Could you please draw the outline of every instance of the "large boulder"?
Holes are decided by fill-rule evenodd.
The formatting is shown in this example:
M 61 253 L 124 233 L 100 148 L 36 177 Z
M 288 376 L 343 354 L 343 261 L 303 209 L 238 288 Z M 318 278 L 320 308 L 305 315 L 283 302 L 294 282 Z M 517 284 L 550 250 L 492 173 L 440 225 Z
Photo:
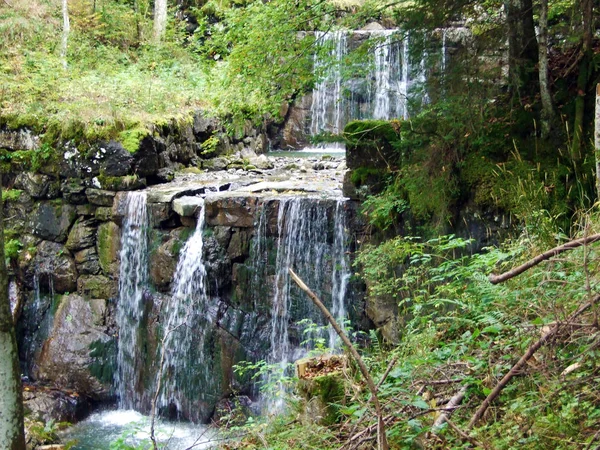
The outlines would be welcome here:
M 97 275 L 100 271 L 100 266 L 97 251 L 95 247 L 91 247 L 79 251 L 74 254 L 74 258 L 76 265 L 78 273 L 84 275 Z
M 118 285 L 116 280 L 111 280 L 105 276 L 99 275 L 81 275 L 77 281 L 77 290 L 79 294 L 89 299 L 107 299 L 116 298 L 118 294 Z
M 110 387 L 105 385 L 91 373 L 90 368 L 95 361 L 90 352 L 97 343 L 107 343 L 111 339 L 104 331 L 104 326 L 106 311 L 106 301 L 97 299 L 93 300 L 87 300 L 76 294 L 70 294 L 62 298 L 55 314 L 52 330 L 48 338 L 44 343 L 37 365 L 35 377 L 39 380 L 53 383 L 62 389 L 71 389 L 92 399 L 102 399 L 108 395 Z
M 86 191 L 86 195 L 89 202 L 94 205 L 108 207 L 112 206 L 115 196 L 115 192 L 111 191 L 93 188 L 88 188 Z
M 180 239 L 180 231 L 176 230 L 172 234 L 170 238 L 158 246 L 150 255 L 149 265 L 150 269 L 150 278 L 155 287 L 159 290 L 166 291 L 172 282 L 177 265 L 179 251 L 184 244 Z
M 64 242 L 67 238 L 69 230 L 76 218 L 76 211 L 75 207 L 71 205 L 53 201 L 40 203 L 34 210 L 31 217 L 31 227 L 33 234 L 41 238 L 58 242 Z

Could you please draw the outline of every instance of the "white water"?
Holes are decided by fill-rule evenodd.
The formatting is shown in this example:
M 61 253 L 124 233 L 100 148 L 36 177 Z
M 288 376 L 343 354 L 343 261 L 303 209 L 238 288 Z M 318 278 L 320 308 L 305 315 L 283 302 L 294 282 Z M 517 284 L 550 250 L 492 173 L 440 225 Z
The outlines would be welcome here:
M 136 390 L 139 375 L 138 346 L 141 320 L 143 313 L 143 295 L 147 285 L 148 275 L 147 266 L 148 246 L 147 242 L 148 218 L 145 192 L 129 192 L 126 199 L 126 211 L 122 231 L 120 259 L 119 294 L 117 309 L 117 323 L 119 331 L 117 358 L 117 365 L 118 369 L 115 377 L 116 391 L 119 401 L 119 407 L 123 409 L 136 408 L 138 400 Z
M 151 448 L 150 441 L 150 418 L 132 410 L 118 410 L 95 413 L 85 420 L 70 428 L 62 436 L 64 442 L 76 442 L 72 449 L 77 450 L 106 450 L 119 439 L 123 439 L 124 444 L 134 447 Z M 208 430 L 206 426 L 177 422 L 177 423 L 158 420 L 155 434 L 162 448 L 166 445 L 169 450 L 182 450 L 190 448 L 199 449 L 205 449 L 211 447 L 210 441 L 215 435 L 214 431 Z
M 320 312 L 312 304 L 305 294 L 298 289 L 289 274 L 289 268 L 293 269 L 303 280 L 325 303 L 339 323 L 343 324 L 347 314 L 347 288 L 350 275 L 346 242 L 347 224 L 344 198 L 334 201 L 315 198 L 280 198 L 278 210 L 276 255 L 269 256 L 268 241 L 267 208 L 264 204 L 258 219 L 257 233 L 253 246 L 253 284 L 256 290 L 269 277 L 274 277 L 270 316 L 270 352 L 266 361 L 278 367 L 278 371 L 264 380 L 271 386 L 273 397 L 267 405 L 270 413 L 283 409 L 286 386 L 277 380 L 292 361 L 304 356 L 319 341 L 333 350 L 340 348 L 337 336 L 331 327 L 324 327 L 325 321 Z M 302 332 L 297 323 L 300 319 L 308 319 L 320 328 L 308 334 Z M 266 267 L 274 259 L 274 266 L 271 270 Z M 302 345 L 301 340 L 309 341 Z
M 348 122 L 355 119 L 374 119 L 389 120 L 395 118 L 409 118 L 408 102 L 411 97 L 422 97 L 422 103 L 427 103 L 429 99 L 425 89 L 426 79 L 424 62 L 427 55 L 424 53 L 420 61 L 412 67 L 409 60 L 409 37 L 407 33 L 402 37 L 399 30 L 383 30 L 364 32 L 337 31 L 325 33 L 316 32 L 317 43 L 330 49 L 323 58 L 316 53 L 314 59 L 314 73 L 320 80 L 313 89 L 309 130 L 310 135 L 315 136 L 324 132 L 339 134 Z M 370 68 L 366 75 L 349 79 L 344 78 L 344 61 L 350 50 L 352 33 L 368 34 L 372 42 L 364 64 Z M 442 47 L 442 70 L 446 66 L 445 49 L 446 42 L 444 31 Z M 338 148 L 343 149 L 342 145 L 338 144 Z
M 190 382 L 191 378 L 187 376 L 189 371 L 202 370 L 204 358 L 203 350 L 204 344 L 204 332 L 202 328 L 198 329 L 198 316 L 207 310 L 208 300 L 206 281 L 206 269 L 203 258 L 204 243 L 203 236 L 205 217 L 203 202 L 198 213 L 197 225 L 193 234 L 187 241 L 180 254 L 174 278 L 171 298 L 164 311 L 166 322 L 164 333 L 166 333 L 163 344 L 164 360 L 162 372 L 163 382 L 158 404 L 159 408 L 163 407 L 174 406 L 180 411 L 191 411 L 194 406 L 192 393 L 201 390 L 203 386 L 195 386 Z M 192 350 L 194 346 L 199 349 L 196 353 Z
M 332 302 L 331 313 L 340 326 L 344 327 L 344 322 L 347 318 L 346 303 L 346 297 L 347 289 L 351 274 L 347 252 L 347 246 L 346 242 L 348 235 L 348 231 L 347 216 L 344 209 L 345 203 L 345 199 L 337 199 L 334 220 L 333 268 L 332 279 Z M 333 327 L 329 327 L 329 348 L 336 350 L 340 348 L 340 339 Z

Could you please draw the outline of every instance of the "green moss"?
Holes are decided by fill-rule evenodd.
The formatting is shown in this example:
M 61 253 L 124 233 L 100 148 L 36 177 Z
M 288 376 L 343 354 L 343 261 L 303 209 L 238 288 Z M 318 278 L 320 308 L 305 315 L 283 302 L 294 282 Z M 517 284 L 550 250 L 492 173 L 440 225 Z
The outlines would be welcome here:
M 97 340 L 91 343 L 89 347 L 90 351 L 89 356 L 94 359 L 89 366 L 90 373 L 102 383 L 109 386 L 113 384 L 116 367 L 117 347 L 115 338 L 105 341 Z
M 141 142 L 145 137 L 149 135 L 149 131 L 144 128 L 136 128 L 122 131 L 119 135 L 119 139 L 124 148 L 129 152 L 133 154 L 137 152 L 139 148 Z
M 339 406 L 345 395 L 344 384 L 344 380 L 340 372 L 334 372 L 329 374 L 318 376 L 308 379 L 303 379 L 299 380 L 299 389 L 309 400 L 314 398 L 318 399 L 325 414 L 320 423 L 324 425 L 330 425 L 338 421 L 339 415 Z
M 5 257 L 10 260 L 15 260 L 18 258 L 19 254 L 23 247 L 23 244 L 19 240 L 15 239 L 11 239 L 5 242 Z
M 351 171 L 350 175 L 350 179 L 352 183 L 358 187 L 367 184 L 372 184 L 374 181 L 379 182 L 384 181 L 388 177 L 389 173 L 385 170 L 365 167 L 361 167 Z
M 102 174 L 98 175 L 98 181 L 99 181 L 103 189 L 117 191 L 129 190 L 139 188 L 145 187 L 145 180 L 140 178 L 136 175 L 131 175 L 120 177 L 113 177 Z
M 3 190 L 2 193 L 2 201 L 6 202 L 9 201 L 9 202 L 14 201 L 18 201 L 21 195 L 22 191 L 22 190 L 13 189 L 9 189 L 7 190 Z

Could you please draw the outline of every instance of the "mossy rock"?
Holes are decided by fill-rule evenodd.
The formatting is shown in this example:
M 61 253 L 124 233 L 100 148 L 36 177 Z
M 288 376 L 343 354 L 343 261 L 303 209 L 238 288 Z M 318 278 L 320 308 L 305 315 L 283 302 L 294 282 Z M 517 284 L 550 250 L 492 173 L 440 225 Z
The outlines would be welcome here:
M 121 229 L 113 222 L 107 222 L 99 225 L 97 235 L 96 245 L 100 266 L 105 275 L 112 276 L 117 276 L 119 268 L 119 260 L 118 262 L 120 247 Z
M 102 189 L 110 191 L 128 191 L 140 189 L 146 187 L 146 180 L 135 175 L 115 177 L 107 176 L 102 174 L 98 176 L 98 180 L 102 188 Z

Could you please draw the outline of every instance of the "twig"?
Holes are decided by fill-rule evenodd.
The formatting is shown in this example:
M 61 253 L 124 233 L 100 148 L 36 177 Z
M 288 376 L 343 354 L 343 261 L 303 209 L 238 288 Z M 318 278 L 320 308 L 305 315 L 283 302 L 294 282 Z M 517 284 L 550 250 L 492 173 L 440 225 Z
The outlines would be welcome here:
M 290 267 L 289 272 L 292 278 L 296 283 L 309 297 L 313 302 L 321 311 L 345 344 L 356 362 L 372 394 L 372 400 L 374 404 L 377 416 L 377 434 L 378 448 L 381 450 L 388 450 L 388 446 L 381 406 L 377 394 L 377 388 L 364 362 L 359 354 L 339 325 L 335 319 L 321 301 L 299 277 Z
M 497 284 L 505 281 L 518 275 L 548 259 L 569 250 L 571 250 L 584 245 L 596 242 L 600 240 L 600 234 L 596 234 L 571 241 L 547 251 L 537 256 L 523 264 L 504 273 L 499 275 L 490 275 L 489 280 L 492 284 Z
M 468 430 L 472 429 L 475 423 L 479 421 L 487 409 L 508 383 L 520 370 L 534 354 L 540 348 L 550 340 L 559 330 L 563 325 L 567 325 L 578 316 L 591 306 L 600 296 L 596 296 L 593 301 L 585 304 L 581 306 L 573 313 L 569 316 L 565 322 L 556 324 L 536 342 L 528 348 L 526 352 L 501 380 L 486 398 L 472 417 L 468 425 Z
M 397 362 L 400 356 L 396 355 L 390 362 L 388 365 L 386 370 L 376 387 L 379 389 L 383 383 L 384 383 L 388 376 L 391 371 Z

